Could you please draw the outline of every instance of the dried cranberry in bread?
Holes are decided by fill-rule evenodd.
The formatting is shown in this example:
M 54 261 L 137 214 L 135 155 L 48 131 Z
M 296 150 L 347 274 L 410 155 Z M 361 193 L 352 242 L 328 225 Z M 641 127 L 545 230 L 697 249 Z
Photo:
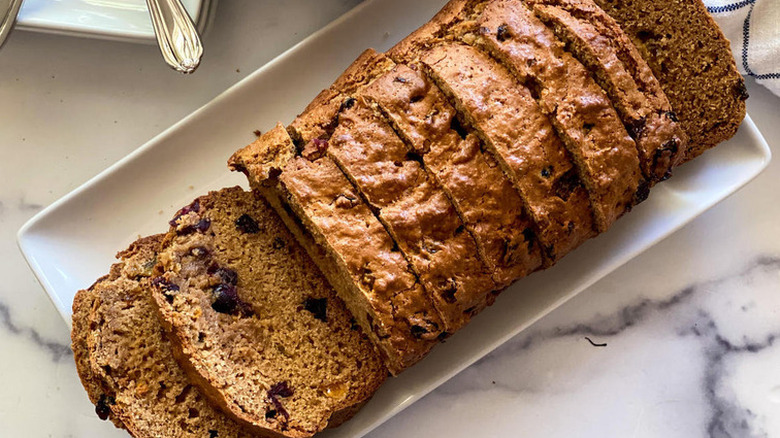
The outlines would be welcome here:
M 177 348 L 183 366 L 193 380 L 213 402 L 226 412 L 261 435 L 285 437 L 307 437 L 347 419 L 368 400 L 387 377 L 387 371 L 369 341 L 352 322 L 352 317 L 315 265 L 298 244 L 271 207 L 263 200 L 237 186 L 202 196 L 178 212 L 159 252 L 152 295 L 162 323 Z
M 389 370 L 395 375 L 423 358 L 443 335 L 442 322 L 433 308 L 432 302 L 389 235 L 338 167 L 325 154 L 307 154 L 308 158 L 296 155 L 295 147 L 284 126 L 278 124 L 253 143 L 235 153 L 229 161 L 230 168 L 246 173 L 252 187 L 270 202 L 336 289 L 360 325 L 383 355 Z M 308 146 L 309 152 L 322 142 L 315 138 Z
M 135 438 L 182 437 L 192 438 L 215 437 L 251 437 L 250 433 L 211 405 L 191 383 L 174 358 L 172 347 L 155 315 L 148 280 L 155 262 L 155 254 L 162 237 L 158 235 L 141 239 L 119 254 L 120 262 L 112 266 L 110 275 L 99 281 L 91 289 L 93 304 L 89 319 L 85 322 L 83 310 L 73 315 L 79 320 L 77 332 L 87 325 L 86 353 L 90 360 L 90 372 L 103 383 L 104 391 L 97 404 L 98 415 L 110 411 Z

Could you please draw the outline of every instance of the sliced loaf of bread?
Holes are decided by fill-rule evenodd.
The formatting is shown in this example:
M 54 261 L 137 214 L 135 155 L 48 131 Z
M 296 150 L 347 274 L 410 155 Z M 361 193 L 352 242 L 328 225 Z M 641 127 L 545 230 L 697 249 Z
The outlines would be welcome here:
M 177 213 L 161 246 L 152 284 L 152 296 L 163 325 L 176 346 L 182 365 L 192 379 L 213 402 L 238 421 L 262 435 L 292 437 L 307 437 L 350 418 L 375 392 L 387 376 L 387 369 L 342 302 L 266 201 L 237 186 L 204 195 Z

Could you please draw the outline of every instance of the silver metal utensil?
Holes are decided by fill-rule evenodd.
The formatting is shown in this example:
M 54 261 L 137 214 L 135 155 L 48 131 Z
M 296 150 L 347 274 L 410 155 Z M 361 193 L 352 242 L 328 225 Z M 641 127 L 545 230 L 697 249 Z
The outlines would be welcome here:
M 0 48 L 4 44 L 13 27 L 22 3 L 22 0 L 0 0 Z
M 193 22 L 180 0 L 146 0 L 158 44 L 163 57 L 167 64 L 176 70 L 183 73 L 193 73 L 199 65 L 203 53 L 203 49 L 199 34 Z

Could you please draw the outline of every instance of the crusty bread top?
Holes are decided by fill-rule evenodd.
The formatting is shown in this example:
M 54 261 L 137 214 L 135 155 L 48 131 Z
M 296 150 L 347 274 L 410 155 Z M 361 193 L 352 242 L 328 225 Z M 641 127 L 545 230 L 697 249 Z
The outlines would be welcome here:
M 670 177 L 672 168 L 679 164 L 687 146 L 687 136 L 679 124 L 668 100 L 647 64 L 626 35 L 610 17 L 590 0 L 530 0 L 535 12 L 566 44 L 570 52 L 589 69 L 596 81 L 606 92 L 631 136 L 635 140 L 645 178 L 652 184 Z
M 476 240 L 480 255 L 492 270 L 492 277 L 500 289 L 515 280 L 537 269 L 541 263 L 539 247 L 524 209 L 523 201 L 490 154 L 483 153 L 481 141 L 456 119 L 457 112 L 444 95 L 420 70 L 403 65 L 399 65 L 366 88 L 364 95 L 378 106 L 397 131 L 420 157 L 450 198 L 464 223 Z
M 503 169 L 520 193 L 536 225 L 538 238 L 544 248 L 548 263 L 553 263 L 593 235 L 594 231 L 591 207 L 585 190 L 570 156 L 557 136 L 548 118 L 544 115 L 534 99 L 530 90 L 523 86 L 504 68 L 469 46 L 451 44 L 432 49 L 422 60 L 426 70 L 443 91 L 452 99 L 499 161 Z
M 352 106 L 341 113 L 338 126 L 328 144 L 327 152 L 342 169 L 371 206 L 378 212 L 378 217 L 386 227 L 417 273 L 441 315 L 447 331 L 453 332 L 468 322 L 473 313 L 484 307 L 487 296 L 495 287 L 483 262 L 478 258 L 476 244 L 470 234 L 466 232 L 451 202 L 440 187 L 419 162 L 408 155 L 410 150 L 392 129 L 391 125 L 372 109 L 364 99 L 359 98 Z
M 438 340 L 442 332 L 442 323 L 432 306 L 430 299 L 410 269 L 408 264 L 381 223 L 377 219 L 338 167 L 318 148 L 325 143 L 316 138 L 304 147 L 306 157 L 296 156 L 296 148 L 283 125 L 279 124 L 251 144 L 235 153 L 229 161 L 230 168 L 245 173 L 254 189 L 266 196 L 334 286 L 353 314 L 358 323 L 385 357 L 387 367 L 395 375 L 423 357 Z
M 335 127 L 336 117 L 345 100 L 372 81 L 377 76 L 390 69 L 394 64 L 387 56 L 372 49 L 367 49 L 337 78 L 331 86 L 321 92 L 289 125 L 289 131 L 295 141 L 301 146 L 316 138 L 328 138 Z

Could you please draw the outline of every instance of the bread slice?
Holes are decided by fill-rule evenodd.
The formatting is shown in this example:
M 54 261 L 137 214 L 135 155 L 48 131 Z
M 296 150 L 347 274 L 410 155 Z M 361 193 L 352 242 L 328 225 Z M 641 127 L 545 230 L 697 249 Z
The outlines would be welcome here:
M 613 20 L 591 0 L 530 0 L 536 15 L 549 26 L 566 45 L 573 55 L 589 69 L 598 83 L 607 93 L 630 135 L 635 140 L 645 178 L 651 183 L 667 179 L 671 174 L 671 168 L 679 164 L 686 147 L 687 138 L 657 80 L 630 40 Z
M 334 82 L 331 86 L 321 92 L 289 126 L 288 130 L 299 147 L 316 138 L 326 139 L 330 137 L 337 121 L 336 117 L 341 107 L 346 100 L 384 72 L 393 67 L 394 63 L 388 58 L 372 49 L 368 49 L 361 54 Z
M 339 117 L 339 123 L 327 145 L 327 153 L 350 179 L 385 226 L 418 275 L 423 285 L 432 297 L 434 305 L 442 316 L 445 329 L 451 333 L 465 325 L 473 315 L 492 302 L 491 291 L 496 289 L 486 265 L 479 259 L 475 241 L 466 230 L 449 199 L 441 188 L 415 158 L 408 155 L 409 150 L 383 118 L 374 112 L 364 99 L 358 97 L 352 106 L 344 110 Z
M 683 160 L 688 161 L 735 134 L 745 115 L 745 101 L 748 97 L 743 78 L 738 72 L 727 40 L 709 14 L 701 0 L 594 0 L 597 4 L 619 24 L 622 29 L 632 40 L 660 83 L 689 139 Z
M 172 436 L 197 438 L 210 437 L 251 437 L 251 434 L 211 405 L 191 383 L 174 358 L 172 349 L 154 313 L 148 282 L 155 260 L 155 251 L 161 239 L 159 235 L 140 239 L 118 254 L 120 262 L 111 268 L 111 274 L 99 281 L 91 289 L 91 294 L 79 293 L 79 297 L 92 296 L 93 304 L 90 316 L 86 321 L 80 298 L 76 303 L 81 310 L 74 314 L 75 333 L 83 333 L 84 325 L 87 329 L 86 344 L 78 343 L 79 357 L 90 357 L 90 373 L 102 382 L 105 391 L 96 405 L 99 413 L 108 409 L 135 438 L 151 438 Z
M 252 187 L 266 197 L 338 291 L 358 322 L 383 355 L 389 370 L 395 375 L 423 358 L 443 334 L 443 325 L 430 300 L 392 239 L 338 167 L 327 156 L 304 158 L 296 155 L 295 147 L 284 126 L 278 124 L 253 143 L 235 153 L 229 161 L 230 168 L 246 173 Z
M 541 266 L 541 254 L 532 229 L 532 224 L 525 213 L 522 200 L 491 155 L 481 152 L 482 143 L 473 133 L 469 133 L 457 120 L 455 108 L 449 104 L 441 91 L 419 70 L 398 64 L 394 69 L 380 77 L 364 90 L 363 95 L 381 110 L 407 144 L 419 157 L 449 197 L 466 227 L 475 239 L 479 252 L 490 268 L 492 277 L 499 287 L 506 287 L 513 281 L 532 272 Z
M 103 276 L 87 289 L 78 291 L 75 296 L 72 305 L 72 327 L 71 336 L 73 353 L 77 371 L 81 382 L 87 393 L 89 399 L 95 406 L 95 413 L 103 420 L 110 420 L 118 428 L 124 429 L 122 422 L 112 411 L 113 397 L 105 382 L 92 372 L 87 344 L 90 327 L 90 316 L 95 300 L 96 293 L 95 289 L 98 284 L 108 280 L 109 276 Z
M 427 73 L 455 105 L 495 157 L 520 194 L 536 226 L 537 235 L 544 250 L 548 266 L 595 234 L 592 211 L 588 196 L 570 156 L 557 136 L 550 122 L 542 112 L 528 89 L 522 86 L 504 69 L 487 56 L 468 46 L 460 45 L 447 45 L 434 48 L 421 59 Z
M 159 252 L 152 295 L 162 323 L 180 353 L 183 367 L 208 397 L 224 411 L 259 434 L 289 437 L 307 437 L 350 417 L 370 398 L 386 378 L 387 371 L 369 341 L 352 322 L 352 317 L 330 286 L 272 209 L 265 201 L 237 186 L 202 196 L 176 214 Z

